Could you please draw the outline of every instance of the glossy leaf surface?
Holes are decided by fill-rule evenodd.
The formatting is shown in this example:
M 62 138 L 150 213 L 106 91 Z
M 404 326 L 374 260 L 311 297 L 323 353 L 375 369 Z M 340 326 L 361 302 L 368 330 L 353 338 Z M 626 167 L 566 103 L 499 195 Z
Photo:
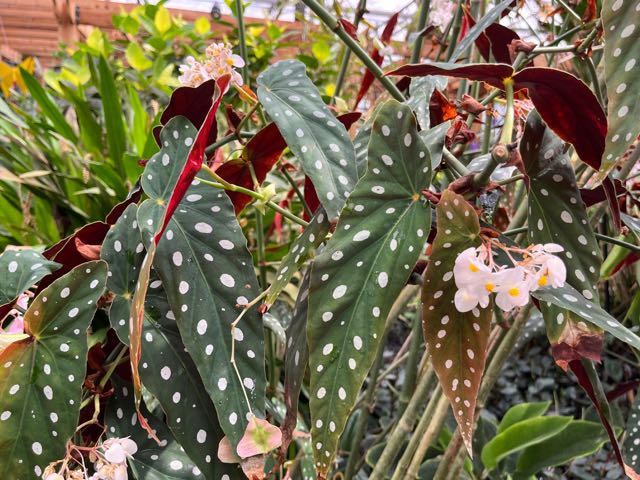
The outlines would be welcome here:
M 34 250 L 6 250 L 0 256 L 0 305 L 10 303 L 26 290 L 47 275 L 58 268 L 59 264 L 50 261 Z

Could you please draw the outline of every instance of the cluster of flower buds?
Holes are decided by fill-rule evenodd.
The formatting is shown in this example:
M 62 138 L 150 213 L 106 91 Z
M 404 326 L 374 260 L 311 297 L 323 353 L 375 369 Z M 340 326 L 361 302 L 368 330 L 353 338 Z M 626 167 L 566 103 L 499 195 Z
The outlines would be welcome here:
M 179 80 L 183 85 L 191 87 L 196 87 L 208 80 L 212 79 L 216 80 L 220 77 L 226 74 L 230 74 L 232 83 L 238 86 L 242 86 L 243 82 L 242 76 L 234 69 L 244 67 L 245 63 L 244 59 L 240 56 L 232 53 L 231 45 L 222 43 L 212 43 L 206 50 L 206 59 L 202 62 L 198 62 L 194 57 L 190 56 L 186 58 L 186 63 L 179 67 L 180 73 Z
M 86 469 L 83 464 L 80 469 L 71 470 L 66 466 L 70 463 L 69 459 L 53 463 L 46 468 L 42 476 L 43 480 L 128 480 L 127 460 L 136 453 L 138 448 L 136 443 L 129 438 L 111 438 L 90 450 L 90 459 L 94 464 L 93 469 L 94 473 L 89 476 Z M 62 462 L 62 468 L 55 467 Z
M 495 294 L 495 303 L 502 310 L 509 311 L 516 307 L 520 307 L 528 304 L 530 292 L 542 287 L 550 286 L 555 288 L 564 286 L 566 278 L 566 268 L 562 260 L 554 254 L 563 251 L 563 247 L 553 243 L 531 246 L 526 249 L 512 248 L 500 245 L 512 261 L 513 267 L 498 266 L 494 263 L 491 248 L 492 244 L 488 243 L 476 248 L 468 248 L 457 256 L 453 271 L 455 283 L 458 289 L 454 298 L 455 308 L 461 312 L 469 312 L 479 305 L 482 309 L 488 306 L 491 294 Z M 510 255 L 510 251 L 519 253 L 523 258 L 518 262 Z

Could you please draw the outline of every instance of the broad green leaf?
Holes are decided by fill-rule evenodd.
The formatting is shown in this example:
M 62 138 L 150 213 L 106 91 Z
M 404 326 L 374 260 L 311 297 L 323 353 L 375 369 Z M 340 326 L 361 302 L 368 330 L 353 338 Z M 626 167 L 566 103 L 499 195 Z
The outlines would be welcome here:
M 98 88 L 102 102 L 106 132 L 109 155 L 112 161 L 120 173 L 124 173 L 123 156 L 126 149 L 126 133 L 123 119 L 124 117 L 117 88 L 113 76 L 112 72 L 104 57 L 101 56 L 98 62 L 98 77 L 97 82 Z
M 368 146 L 372 130 L 373 122 L 379 111 L 380 107 L 377 107 L 369 118 L 361 127 L 356 134 L 353 141 L 355 153 L 355 157 L 358 179 L 363 176 L 367 169 Z
M 408 107 L 393 100 L 384 104 L 375 119 L 368 151 L 368 169 L 356 186 L 342 212 L 335 232 L 314 262 L 311 280 L 307 334 L 310 352 L 310 403 L 316 463 L 321 473 L 328 470 L 340 436 L 375 356 L 389 310 L 406 282 L 422 251 L 430 228 L 430 209 L 421 192 L 431 184 L 431 165 L 428 150 L 418 135 L 414 116 Z
M 504 430 L 491 440 L 483 449 L 481 455 L 483 463 L 488 470 L 494 469 L 502 459 L 525 448 L 543 441 L 556 435 L 568 426 L 573 419 L 571 417 L 553 416 L 536 417 L 521 421 Z
M 414 111 L 421 129 L 426 130 L 430 128 L 430 116 L 429 105 L 431 97 L 435 89 L 444 90 L 448 83 L 447 77 L 441 76 L 429 76 L 425 77 L 420 77 L 412 78 L 409 87 L 409 97 L 405 103 Z
M 254 306 L 244 315 L 233 335 L 230 326 L 247 304 L 258 296 L 259 290 L 250 254 L 230 200 L 225 193 L 201 183 L 196 179 L 173 216 L 158 246 L 154 267 L 164 286 L 169 303 L 185 345 L 195 363 L 207 391 L 214 402 L 221 427 L 234 447 L 243 435 L 247 422 L 248 406 L 244 398 L 246 392 L 253 414 L 263 417 L 265 397 L 264 336 L 261 319 Z M 238 379 L 231 361 L 232 343 L 235 343 L 235 362 L 242 380 Z M 141 207 L 137 220 L 142 224 L 146 218 Z M 174 374 L 167 370 L 166 381 Z
M 624 153 L 640 132 L 640 124 L 637 120 L 640 116 L 640 104 L 634 100 L 640 95 L 640 85 L 637 79 L 640 74 L 640 44 L 638 40 L 638 30 L 640 23 L 640 10 L 637 3 L 631 0 L 603 0 L 601 12 L 604 38 L 604 77 L 607 88 L 607 110 L 608 130 L 599 178 L 603 178 L 622 157 Z
M 581 420 L 572 420 L 569 425 L 557 434 L 541 442 L 524 449 L 517 460 L 517 470 L 514 477 L 515 480 L 526 480 L 544 468 L 566 464 L 575 459 L 584 457 L 597 451 L 607 442 L 608 438 L 606 431 L 600 423 Z
M 207 33 L 211 30 L 211 25 L 209 21 L 206 17 L 199 17 L 194 23 L 194 27 L 195 31 L 200 35 L 203 35 Z
M 45 288 L 31 303 L 24 316 L 29 338 L 9 345 L 0 355 L 0 478 L 35 478 L 34 474 L 39 477 L 49 463 L 64 457 L 66 443 L 74 433 L 77 426 L 86 366 L 87 348 L 87 330 L 96 310 L 96 304 L 104 290 L 107 274 L 106 264 L 100 260 L 80 265 Z
M 629 466 L 637 470 L 640 465 L 640 396 L 637 395 L 628 415 L 626 427 L 627 436 L 624 441 L 623 448 L 624 456 L 626 461 Z
M 552 242 L 560 245 L 565 249 L 559 255 L 567 267 L 567 282 L 581 292 L 584 297 L 597 303 L 598 293 L 596 286 L 602 261 L 593 231 L 589 225 L 586 209 L 581 199 L 569 156 L 565 153 L 564 142 L 549 129 L 536 112 L 532 112 L 528 117 L 520 149 L 525 168 L 530 180 L 528 200 L 529 204 L 528 227 L 529 238 L 532 243 L 541 244 Z M 586 325 L 574 314 L 555 305 L 542 308 L 548 335 L 557 361 L 565 361 L 569 355 L 584 355 L 594 358 L 599 354 L 599 348 L 594 349 L 586 344 L 592 338 L 596 343 L 602 332 L 597 328 L 580 328 Z
M 423 316 L 423 327 L 433 366 L 444 392 L 449 400 L 467 450 L 471 453 L 477 395 L 485 365 L 492 313 L 492 304 L 483 309 L 474 308 L 471 312 L 461 313 L 453 305 L 456 286 L 453 277 L 453 269 L 457 255 L 469 247 L 477 247 L 481 244 L 479 219 L 475 211 L 463 197 L 445 189 L 436 209 L 437 221 L 437 234 L 433 242 L 422 290 Z
M 309 223 L 311 223 L 298 238 L 293 243 L 289 252 L 279 265 L 275 279 L 271 285 L 265 298 L 264 303 L 269 307 L 274 303 L 278 296 L 288 284 L 293 276 L 305 262 L 315 254 L 315 250 L 324 240 L 329 231 L 330 227 L 326 212 L 321 206 Z
M 186 352 L 175 321 L 172 317 L 161 282 L 156 278 L 151 281 L 145 307 L 145 315 L 142 332 L 143 342 L 141 359 L 140 378 L 149 392 L 154 395 L 166 415 L 167 424 L 186 452 L 207 478 L 216 478 L 231 469 L 211 459 L 222 436 L 213 405 L 205 390 L 194 363 Z M 110 274 L 107 284 L 108 289 L 116 295 L 111 306 L 109 314 L 112 326 L 123 343 L 129 344 L 129 320 L 131 301 L 145 253 L 136 219 L 137 206 L 133 204 L 128 206 L 106 237 L 100 254 L 109 265 Z M 163 367 L 168 367 L 172 373 L 170 389 L 162 374 Z
M 140 158 L 146 158 L 146 148 L 152 135 L 149 135 L 149 117 L 141 102 L 138 91 L 131 84 L 127 84 L 127 92 L 131 109 L 130 131 L 137 153 Z
M 66 120 L 60 109 L 49 96 L 37 80 L 28 72 L 21 68 L 21 75 L 31 95 L 40 107 L 45 118 L 49 120 L 58 134 L 72 142 L 76 142 L 77 138 L 72 128 Z
M 330 47 L 326 42 L 322 41 L 317 41 L 312 44 L 311 50 L 313 54 L 320 63 L 326 63 L 330 59 L 331 55 Z
M 146 431 L 137 424 L 137 415 L 133 396 L 126 384 L 116 378 L 111 378 L 114 385 L 113 395 L 110 397 L 105 416 L 105 424 L 107 428 L 107 437 L 112 438 L 124 438 L 128 437 L 138 445 L 138 451 L 128 462 L 131 470 L 137 480 L 163 480 L 219 478 L 205 476 L 186 454 L 179 443 L 172 436 L 167 426 L 142 407 L 143 413 L 161 441 L 161 446 L 154 440 L 149 438 Z
M 19 295 L 32 286 L 45 276 L 59 268 L 59 264 L 48 260 L 39 253 L 34 250 L 5 250 L 0 256 L 0 306 L 11 302 L 16 299 Z
M 65 83 L 60 83 L 59 88 L 64 94 L 67 100 L 73 104 L 75 112 L 77 116 L 77 122 L 79 127 L 81 140 L 86 148 L 93 152 L 100 153 L 102 150 L 102 129 L 95 117 L 89 103 L 79 96 L 75 89 L 68 87 Z
M 128 45 L 125 51 L 125 54 L 127 61 L 131 67 L 138 71 L 142 71 L 146 70 L 152 66 L 153 62 L 146 57 L 144 52 L 140 45 L 133 41 L 128 44 Z
M 543 415 L 548 409 L 552 402 L 548 401 L 546 402 L 524 403 L 510 408 L 505 414 L 498 426 L 498 433 L 500 433 L 518 422 Z
M 159 33 L 162 34 L 166 32 L 171 28 L 172 24 L 171 14 L 167 8 L 161 5 L 156 11 L 154 19 L 154 24 Z
M 420 136 L 428 147 L 430 152 L 432 169 L 436 169 L 441 163 L 445 140 L 446 133 L 451 126 L 451 122 L 447 121 L 430 129 L 420 131 Z
M 295 60 L 277 62 L 258 76 L 258 96 L 263 106 L 280 131 L 290 149 L 300 160 L 304 171 L 312 180 L 321 203 L 325 207 L 330 219 L 336 218 L 357 181 L 355 153 L 351 140 L 345 128 L 324 103 L 318 90 L 305 73 L 305 64 Z

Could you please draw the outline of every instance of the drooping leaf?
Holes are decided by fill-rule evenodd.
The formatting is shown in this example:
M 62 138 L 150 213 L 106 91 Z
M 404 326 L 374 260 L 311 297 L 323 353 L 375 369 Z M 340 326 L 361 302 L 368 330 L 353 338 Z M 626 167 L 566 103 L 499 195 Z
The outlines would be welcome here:
M 96 304 L 104 290 L 107 274 L 106 264 L 100 260 L 79 266 L 44 289 L 31 303 L 24 316 L 28 338 L 11 344 L 0 355 L 0 477 L 5 478 L 35 478 L 40 476 L 48 464 L 64 456 L 66 444 L 76 430 L 82 396 L 82 386 L 85 375 L 87 348 L 87 330 L 96 310 Z
M 431 357 L 432 364 L 445 394 L 449 400 L 467 450 L 471 453 L 477 395 L 485 365 L 492 312 L 492 304 L 486 308 L 464 313 L 459 312 L 453 304 L 456 287 L 453 277 L 453 269 L 457 255 L 469 247 L 476 247 L 481 244 L 479 219 L 475 211 L 463 197 L 445 189 L 436 209 L 437 221 L 437 234 L 434 240 L 424 280 L 422 293 L 424 333 Z
M 318 90 L 305 73 L 305 65 L 298 61 L 290 60 L 276 63 L 258 76 L 258 96 L 264 108 L 277 126 L 292 152 L 300 159 L 304 171 L 312 180 L 321 203 L 325 208 L 330 218 L 335 218 L 339 213 L 348 195 L 352 191 L 357 179 L 354 147 L 346 130 L 324 103 Z
M 507 411 L 498 426 L 497 433 L 500 433 L 518 422 L 543 415 L 548 409 L 552 402 L 548 401 L 544 402 L 525 403 L 513 406 Z
M 250 254 L 230 201 L 225 193 L 201 183 L 196 179 L 171 220 L 158 247 L 154 268 L 162 281 L 170 307 L 185 345 L 199 372 L 205 387 L 215 406 L 220 424 L 234 447 L 243 436 L 247 423 L 248 407 L 259 417 L 264 417 L 265 387 L 264 356 L 264 336 L 261 319 L 254 306 L 245 315 L 233 332 L 230 326 L 247 304 L 258 296 L 259 290 Z M 232 345 L 235 345 L 235 361 L 241 380 L 237 376 L 232 363 Z M 168 380 L 175 374 L 168 368 L 163 379 Z M 144 213 L 141 207 L 137 221 L 141 224 Z M 250 404 L 246 403 L 245 392 Z
M 124 154 L 126 150 L 126 134 L 124 122 L 124 116 L 117 87 L 111 70 L 105 58 L 101 56 L 98 61 L 98 66 L 97 70 L 98 74 L 97 85 L 102 101 L 106 131 L 107 143 L 109 150 L 109 155 L 111 159 L 118 168 L 120 172 L 124 172 Z
M 488 443 L 484 447 L 481 454 L 483 463 L 487 469 L 491 470 L 495 468 L 501 460 L 509 455 L 541 442 L 556 435 L 566 428 L 573 419 L 571 417 L 555 416 L 540 417 L 540 416 L 518 422 L 501 432 Z
M 418 133 L 430 151 L 432 170 L 439 166 L 442 160 L 442 156 L 447 133 L 452 123 L 448 121 L 426 130 L 422 130 Z
M 406 102 L 409 107 L 413 110 L 420 125 L 423 131 L 430 128 L 430 111 L 429 106 L 432 95 L 435 89 L 442 90 L 446 88 L 448 81 L 446 77 L 442 76 L 430 76 L 426 77 L 420 77 L 412 78 L 409 88 L 409 97 Z
M 45 276 L 59 268 L 59 264 L 50 261 L 34 250 L 5 250 L 0 256 L 0 305 L 4 305 L 14 301 L 18 296 Z
M 141 360 L 140 378 L 145 387 L 158 401 L 166 416 L 167 425 L 184 450 L 207 478 L 216 478 L 232 469 L 215 461 L 214 451 L 223 435 L 218 422 L 213 405 L 197 372 L 197 368 L 184 348 L 183 342 L 170 309 L 160 280 L 154 279 L 150 284 L 145 306 L 145 315 L 142 328 L 143 344 Z M 129 344 L 129 319 L 132 297 L 145 254 L 140 232 L 137 225 L 137 207 L 134 203 L 128 207 L 105 239 L 102 249 L 102 258 L 108 262 L 110 273 L 106 287 L 115 295 L 109 314 L 111 323 L 121 341 Z M 170 384 L 164 379 L 163 370 L 166 366 L 172 372 Z
M 286 408 L 286 413 L 281 428 L 283 434 L 281 451 L 286 452 L 297 424 L 298 416 L 298 400 L 303 382 L 309 355 L 306 335 L 310 270 L 304 276 L 300 286 L 292 320 L 287 330 L 287 339 L 285 361 L 284 393 Z
M 640 94 L 640 86 L 636 80 L 640 72 L 640 49 L 637 33 L 640 17 L 637 4 L 629 0 L 603 0 L 601 14 L 604 38 L 604 79 L 607 86 L 607 115 L 609 126 L 603 158 L 603 167 L 597 177 L 602 180 L 606 175 L 621 158 L 625 151 L 640 133 L 640 124 L 636 121 L 640 116 L 640 106 L 634 101 Z
M 512 63 L 508 46 L 512 41 L 520 38 L 516 32 L 494 21 L 494 22 L 487 25 L 483 32 L 480 33 L 475 40 L 475 44 L 483 59 L 488 62 L 492 60 L 492 56 L 495 61 L 501 63 Z M 472 29 L 476 24 L 469 8 L 465 5 L 462 5 L 463 11 L 466 20 Z
M 430 64 L 405 65 L 389 73 L 389 75 L 407 75 L 411 76 L 444 75 L 485 82 L 499 89 L 503 89 L 503 79 L 513 78 L 515 92 L 527 88 L 529 96 L 544 120 L 557 135 L 574 146 L 580 159 L 596 170 L 599 170 L 607 131 L 607 121 L 601 106 L 593 93 L 586 84 L 568 72 L 551 68 L 533 67 L 525 68 L 515 73 L 510 65 L 502 64 L 472 64 L 460 66 L 456 64 L 435 62 Z
M 512 4 L 512 0 L 504 0 L 493 7 L 476 23 L 469 30 L 463 39 L 458 44 L 454 50 L 450 60 L 451 62 L 455 62 L 465 51 L 470 50 L 470 48 L 480 35 L 493 23 L 501 17 L 502 12 Z
M 630 410 L 627 420 L 626 428 L 627 436 L 623 444 L 625 461 L 627 461 L 628 465 L 636 470 L 640 469 L 640 403 L 640 396 L 637 396 Z
M 601 424 L 583 420 L 572 420 L 568 426 L 555 435 L 541 442 L 524 449 L 517 460 L 517 469 L 514 480 L 527 480 L 533 475 L 548 467 L 566 464 L 570 461 L 590 455 L 600 449 L 607 440 L 607 435 Z
M 541 244 L 553 242 L 562 246 L 565 250 L 559 254 L 567 269 L 567 282 L 581 292 L 584 297 L 597 303 L 598 292 L 596 286 L 602 261 L 593 231 L 589 225 L 587 211 L 581 199 L 569 157 L 564 151 L 564 144 L 544 123 L 535 111 L 528 116 L 525 131 L 519 147 L 526 172 L 530 179 L 528 200 L 529 204 L 528 225 L 529 237 L 532 243 Z M 568 361 L 583 357 L 598 360 L 601 351 L 602 335 L 600 329 L 584 323 L 573 313 L 554 306 L 541 305 L 548 335 L 556 361 L 565 367 Z
M 310 405 L 313 428 L 312 433 L 316 461 L 320 473 L 328 470 L 346 421 L 375 356 L 389 309 L 406 282 L 422 250 L 430 228 L 430 210 L 421 193 L 431 182 L 431 165 L 428 150 L 417 134 L 416 122 L 410 108 L 395 101 L 389 101 L 382 106 L 375 120 L 368 151 L 368 167 L 342 212 L 336 230 L 323 251 L 314 262 L 311 279 L 307 333 L 310 353 Z
M 138 425 L 134 398 L 126 384 L 117 378 L 111 378 L 114 385 L 113 394 L 110 398 L 105 415 L 105 424 L 107 428 L 107 437 L 112 438 L 124 438 L 128 437 L 137 444 L 138 450 L 128 462 L 132 472 L 137 480 L 157 480 L 192 479 L 200 480 L 217 477 L 203 475 L 200 470 L 192 461 L 182 449 L 180 444 L 172 437 L 171 433 L 165 424 L 156 418 L 142 405 L 143 414 L 149 421 L 156 434 L 161 441 L 161 445 L 148 437 L 147 432 Z
M 289 252 L 283 259 L 280 264 L 274 281 L 273 281 L 265 298 L 264 303 L 268 308 L 274 303 L 278 296 L 290 281 L 293 276 L 305 262 L 315 254 L 315 250 L 324 240 L 330 229 L 330 225 L 324 208 L 320 207 L 310 222 L 309 226 L 305 228 L 304 232 L 294 241 Z

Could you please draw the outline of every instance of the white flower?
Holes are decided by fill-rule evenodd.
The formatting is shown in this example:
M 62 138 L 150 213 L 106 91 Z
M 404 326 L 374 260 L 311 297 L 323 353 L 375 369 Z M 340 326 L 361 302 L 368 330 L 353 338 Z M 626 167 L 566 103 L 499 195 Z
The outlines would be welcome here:
M 186 58 L 185 63 L 179 67 L 181 75 L 179 79 L 184 86 L 196 87 L 208 80 L 213 79 L 215 80 L 226 74 L 231 74 L 231 82 L 241 87 L 243 83 L 242 76 L 234 69 L 244 67 L 245 63 L 244 59 L 240 56 L 232 53 L 231 45 L 222 43 L 212 43 L 206 50 L 206 58 L 203 62 L 199 62 L 190 56 Z
M 123 464 L 126 462 L 127 458 L 133 456 L 137 451 L 137 444 L 132 440 L 128 438 L 114 438 L 108 440 L 103 443 L 104 457 L 109 463 L 118 464 Z
M 464 287 L 457 290 L 454 296 L 454 305 L 458 311 L 464 313 L 473 310 L 478 304 L 483 308 L 487 308 L 489 301 L 489 293 L 482 288 L 474 288 Z
M 455 282 L 458 288 L 462 288 L 478 284 L 490 271 L 489 267 L 478 257 L 478 253 L 476 249 L 472 247 L 465 250 L 458 255 L 455 261 L 453 270 Z
M 543 254 L 538 256 L 533 260 L 540 265 L 539 270 L 531 276 L 530 287 L 531 291 L 535 291 L 538 287 L 544 287 L 549 285 L 555 288 L 561 287 L 565 284 L 566 278 L 566 267 L 563 261 L 555 255 Z
M 520 266 L 513 267 L 502 270 L 496 273 L 496 282 L 497 284 L 495 289 L 497 293 L 495 301 L 498 307 L 507 312 L 518 306 L 523 306 L 527 304 L 529 300 L 529 285 L 526 276 L 526 270 Z

